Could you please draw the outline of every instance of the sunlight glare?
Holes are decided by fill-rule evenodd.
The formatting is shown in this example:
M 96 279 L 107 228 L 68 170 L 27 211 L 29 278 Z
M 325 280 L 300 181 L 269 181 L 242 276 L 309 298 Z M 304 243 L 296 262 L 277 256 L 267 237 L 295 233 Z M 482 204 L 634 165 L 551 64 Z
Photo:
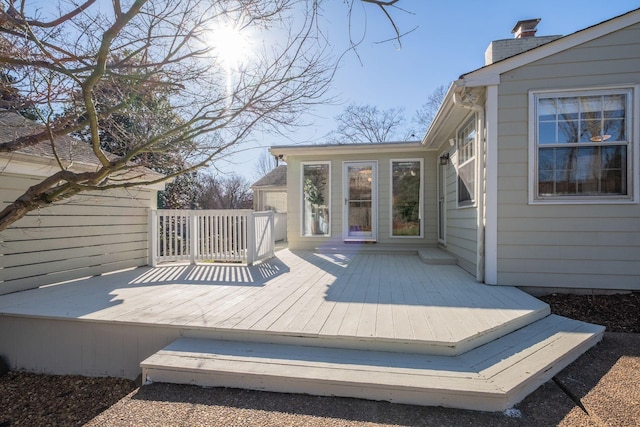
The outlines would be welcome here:
M 218 57 L 226 68 L 235 68 L 239 66 L 248 58 L 251 47 L 250 38 L 247 31 L 227 24 L 222 24 L 211 30 L 210 43 L 215 55 Z

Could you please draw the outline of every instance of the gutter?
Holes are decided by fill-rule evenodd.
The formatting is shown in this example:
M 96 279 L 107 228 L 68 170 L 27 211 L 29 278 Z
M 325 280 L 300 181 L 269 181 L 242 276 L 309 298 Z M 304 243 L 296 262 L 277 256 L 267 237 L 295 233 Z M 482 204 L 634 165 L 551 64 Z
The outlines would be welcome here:
M 476 267 L 476 281 L 483 283 L 485 279 L 485 271 L 484 267 L 485 259 L 484 247 L 485 229 L 484 194 L 481 187 L 484 187 L 485 165 L 486 135 L 486 131 L 484 126 L 485 116 L 484 106 L 476 103 L 476 96 L 470 94 L 464 95 L 465 88 L 463 80 L 458 80 L 454 83 L 458 89 L 453 91 L 453 104 L 464 109 L 470 110 L 476 113 L 476 145 L 477 149 L 476 156 L 477 165 L 476 170 L 476 186 L 475 190 L 477 214 L 476 226 L 477 232 Z

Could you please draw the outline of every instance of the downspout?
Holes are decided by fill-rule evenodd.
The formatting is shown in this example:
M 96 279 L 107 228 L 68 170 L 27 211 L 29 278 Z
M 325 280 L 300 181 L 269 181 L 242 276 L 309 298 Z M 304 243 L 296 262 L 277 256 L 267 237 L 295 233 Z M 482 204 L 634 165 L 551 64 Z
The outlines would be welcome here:
M 464 95 L 464 86 L 461 86 L 461 91 L 454 91 L 453 98 L 454 105 L 473 111 L 476 115 L 476 141 L 477 150 L 476 157 L 477 161 L 476 174 L 476 187 L 475 192 L 477 207 L 477 218 L 476 222 L 477 236 L 476 263 L 476 281 L 483 283 L 485 278 L 484 273 L 485 256 L 484 249 L 484 219 L 485 215 L 484 210 L 484 186 L 486 137 L 484 125 L 484 118 L 485 116 L 484 107 L 476 102 L 477 96 L 470 94 Z

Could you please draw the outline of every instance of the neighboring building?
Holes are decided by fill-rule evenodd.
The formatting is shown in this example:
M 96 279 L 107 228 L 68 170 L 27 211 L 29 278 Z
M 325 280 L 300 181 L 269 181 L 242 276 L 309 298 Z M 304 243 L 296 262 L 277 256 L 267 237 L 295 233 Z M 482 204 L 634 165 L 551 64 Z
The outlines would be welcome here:
M 280 165 L 273 169 L 251 186 L 253 193 L 253 205 L 255 211 L 265 211 L 270 210 L 274 212 L 274 237 L 275 241 L 279 241 L 286 240 L 287 236 L 287 165 Z
M 0 295 L 52 283 L 148 264 L 148 210 L 156 207 L 157 191 L 164 188 L 164 183 L 160 185 L 94 192 L 84 192 L 67 200 L 30 213 L 0 234 Z M 46 142 L 27 147 L 11 153 L 0 153 L 0 210 L 12 202 L 31 186 L 59 170 L 50 144 Z M 95 158 L 89 147 L 83 143 L 70 137 L 56 138 L 56 150 L 63 165 L 77 171 L 96 169 Z M 38 131 L 41 126 L 14 113 L 0 109 L 0 142 Z
M 257 181 L 251 187 L 253 194 L 253 202 L 254 210 L 259 211 L 271 210 L 275 212 L 287 213 L 287 165 L 280 165 L 273 169 Z
M 640 8 L 567 36 L 534 37 L 536 20 L 520 21 L 513 31 L 518 38 L 493 42 L 486 53 L 487 65 L 463 75 L 452 84 L 422 143 L 271 147 L 271 154 L 283 156 L 288 164 L 289 243 L 294 248 L 336 247 L 353 242 L 377 243 L 358 247 L 358 251 L 375 247 L 387 250 L 413 250 L 418 247 L 440 247 L 457 257 L 459 265 L 474 274 L 479 282 L 524 287 L 534 292 L 550 292 L 560 288 L 578 290 L 640 290 Z

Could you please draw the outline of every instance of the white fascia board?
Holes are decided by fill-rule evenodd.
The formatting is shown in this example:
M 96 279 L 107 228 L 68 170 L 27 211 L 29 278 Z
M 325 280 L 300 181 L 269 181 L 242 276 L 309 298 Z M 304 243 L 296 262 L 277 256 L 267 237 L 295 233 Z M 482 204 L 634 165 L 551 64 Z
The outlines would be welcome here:
M 449 87 L 442 102 L 440 107 L 437 112 L 426 133 L 421 142 L 425 146 L 429 148 L 435 148 L 436 141 L 443 124 L 446 123 L 454 107 L 453 97 L 455 89 L 458 85 L 455 80 Z
M 414 142 L 392 143 L 376 143 L 321 145 L 315 145 L 277 146 L 273 146 L 269 149 L 272 155 L 277 156 L 283 155 L 286 161 L 286 156 L 319 155 L 359 154 L 380 153 L 397 153 L 425 151 L 426 149 L 419 141 Z
M 0 174 L 7 173 L 43 178 L 48 177 L 60 171 L 60 168 L 54 160 L 39 156 L 35 156 L 14 152 L 6 155 L 0 155 Z M 93 172 L 99 167 L 95 165 L 77 162 L 74 162 L 70 169 L 75 172 Z M 166 183 L 173 182 L 172 178 L 165 181 L 151 184 L 141 184 L 139 187 L 154 190 L 164 190 Z M 156 177 L 147 176 L 150 180 L 159 178 L 161 174 Z
M 640 8 L 628 13 L 574 33 L 543 45 L 526 52 L 514 56 L 463 75 L 461 77 L 464 82 L 464 86 L 469 87 L 496 85 L 500 83 L 500 75 L 504 73 L 533 62 L 582 44 L 640 22 Z
M 0 156 L 0 173 L 10 173 L 40 177 L 46 177 L 58 172 L 60 168 L 53 159 L 20 153 L 12 152 L 14 153 L 5 154 Z M 72 169 L 81 172 L 88 172 L 95 171 L 97 166 L 78 162 L 74 162 Z

